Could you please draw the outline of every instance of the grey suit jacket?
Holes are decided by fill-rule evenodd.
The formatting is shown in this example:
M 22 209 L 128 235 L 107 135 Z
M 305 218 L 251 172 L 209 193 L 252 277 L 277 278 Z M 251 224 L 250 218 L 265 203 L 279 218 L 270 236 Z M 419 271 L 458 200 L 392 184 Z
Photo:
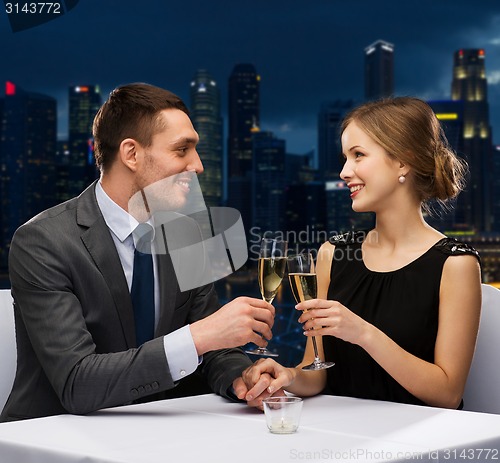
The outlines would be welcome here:
M 78 197 L 42 213 L 19 228 L 13 237 L 9 257 L 9 268 L 15 312 L 18 365 L 13 389 L 1 415 L 0 422 L 65 413 L 84 414 L 98 409 L 161 397 L 150 395 L 174 388 L 164 349 L 162 336 L 178 328 L 207 316 L 220 307 L 212 284 L 189 291 L 180 292 L 168 253 L 158 257 L 161 306 L 156 338 L 136 348 L 133 312 L 129 290 L 113 240 L 97 204 L 94 183 Z M 201 369 L 213 391 L 225 396 L 232 382 L 251 362 L 240 349 L 226 349 L 205 354 Z

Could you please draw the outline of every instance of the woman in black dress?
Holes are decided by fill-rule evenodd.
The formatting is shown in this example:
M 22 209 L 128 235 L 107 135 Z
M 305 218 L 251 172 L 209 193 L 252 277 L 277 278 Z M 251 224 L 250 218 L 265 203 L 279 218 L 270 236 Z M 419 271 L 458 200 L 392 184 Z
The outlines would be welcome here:
M 242 379 L 235 381 L 235 393 L 251 405 L 260 406 L 262 398 L 282 389 L 303 396 L 322 393 L 459 409 L 474 350 L 480 316 L 481 292 L 479 256 L 473 248 L 448 237 L 426 224 L 423 213 L 430 200 L 445 202 L 459 194 L 463 184 L 464 164 L 449 148 L 438 119 L 426 103 L 416 98 L 400 97 L 367 103 L 353 110 L 343 121 L 341 140 L 345 163 L 340 176 L 351 190 L 352 208 L 358 212 L 376 212 L 376 227 L 368 232 L 352 232 L 333 237 L 321 247 L 317 259 L 318 298 L 297 305 L 297 310 L 304 311 L 298 320 L 303 324 L 305 337 L 316 336 L 326 360 L 333 360 L 336 366 L 324 371 L 301 371 L 301 365 L 311 363 L 314 356 L 309 339 L 303 361 L 297 368 L 284 368 L 272 359 L 262 359 L 244 372 Z

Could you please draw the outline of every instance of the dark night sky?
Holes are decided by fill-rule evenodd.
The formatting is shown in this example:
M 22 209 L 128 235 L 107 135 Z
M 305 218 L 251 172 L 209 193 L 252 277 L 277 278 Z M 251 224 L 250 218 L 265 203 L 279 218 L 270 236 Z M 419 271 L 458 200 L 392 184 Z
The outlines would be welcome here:
M 13 33 L 5 13 L 0 12 L 0 40 L 1 46 L 0 83 L 10 80 L 27 90 L 48 94 L 58 99 L 60 116 L 59 133 L 63 137 L 67 129 L 67 86 L 74 84 L 99 84 L 105 97 L 116 85 L 136 81 L 144 81 L 170 89 L 189 102 L 189 82 L 198 68 L 207 68 L 221 87 L 224 113 L 226 106 L 227 80 L 234 65 L 239 62 L 253 62 L 261 76 L 261 129 L 271 130 L 286 140 L 289 152 L 304 152 L 316 146 L 316 115 L 322 101 L 340 98 L 362 99 L 364 90 L 363 49 L 378 38 L 395 44 L 395 81 L 397 94 L 414 95 L 426 99 L 447 99 L 450 95 L 453 52 L 460 48 L 485 48 L 489 88 L 490 113 L 495 142 L 500 144 L 500 0 L 380 0 L 255 0 L 251 1 L 143 0 L 81 0 L 75 8 L 60 18 L 31 29 Z

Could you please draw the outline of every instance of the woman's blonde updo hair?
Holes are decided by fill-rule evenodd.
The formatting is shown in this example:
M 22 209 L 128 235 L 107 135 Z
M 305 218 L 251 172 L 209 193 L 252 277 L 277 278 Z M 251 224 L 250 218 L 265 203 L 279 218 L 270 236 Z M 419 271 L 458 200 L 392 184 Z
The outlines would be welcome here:
M 341 134 L 350 122 L 355 121 L 357 125 L 392 156 L 411 169 L 409 176 L 412 180 L 417 194 L 424 206 L 431 200 L 435 199 L 442 203 L 457 196 L 465 185 L 465 175 L 467 171 L 467 164 L 455 154 L 449 145 L 439 121 L 430 106 L 422 100 L 411 97 L 394 97 L 366 103 L 352 110 L 344 119 L 341 128 Z

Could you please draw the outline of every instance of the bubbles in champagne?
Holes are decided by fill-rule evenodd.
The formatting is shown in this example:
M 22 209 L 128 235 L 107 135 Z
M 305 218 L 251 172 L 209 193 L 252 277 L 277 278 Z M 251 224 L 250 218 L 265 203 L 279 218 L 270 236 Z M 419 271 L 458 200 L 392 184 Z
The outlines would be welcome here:
M 302 302 L 306 300 L 315 299 L 317 294 L 317 285 L 316 274 L 310 273 L 289 273 L 289 279 L 292 292 L 295 299 L 297 303 Z
M 272 302 L 282 281 L 285 272 L 286 262 L 286 258 L 260 258 L 258 264 L 259 285 L 262 296 L 267 302 Z

